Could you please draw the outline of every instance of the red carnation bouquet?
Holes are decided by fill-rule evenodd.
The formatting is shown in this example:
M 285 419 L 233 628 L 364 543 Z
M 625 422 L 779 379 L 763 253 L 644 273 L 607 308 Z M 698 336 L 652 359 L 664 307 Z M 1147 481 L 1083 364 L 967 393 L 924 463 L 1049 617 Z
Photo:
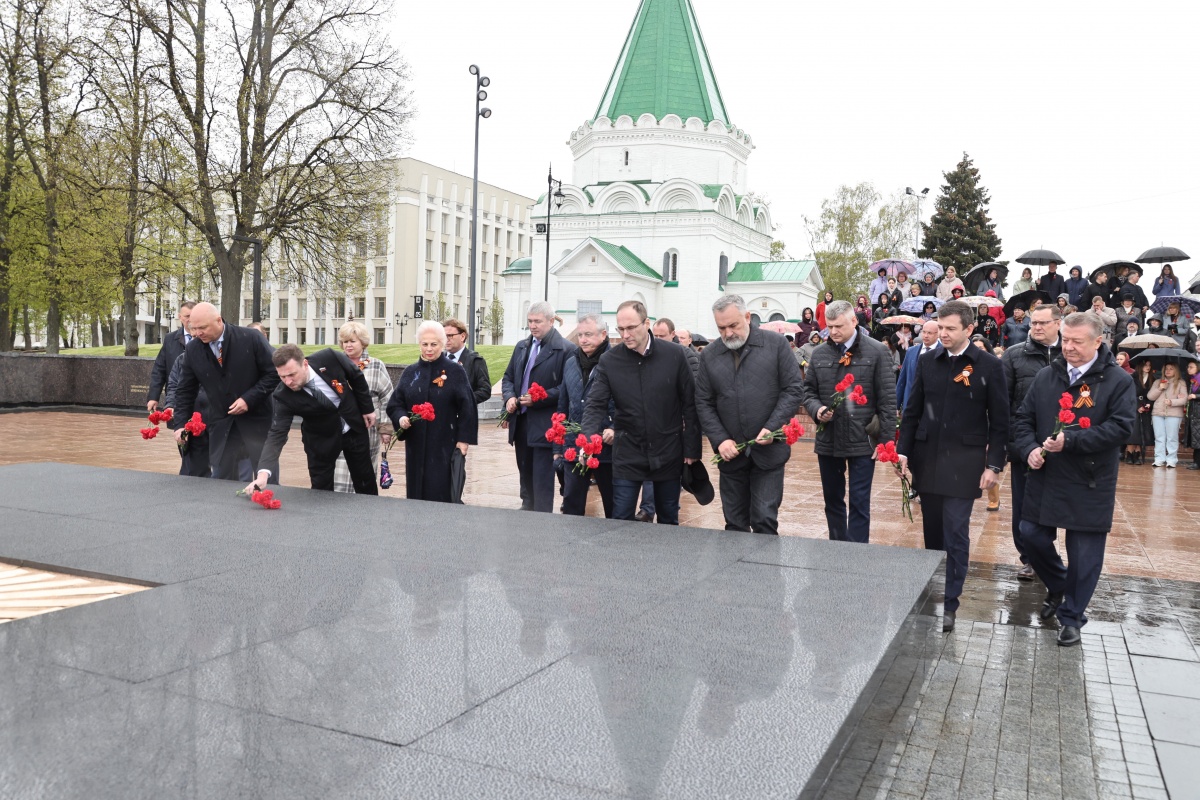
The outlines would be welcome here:
M 575 440 L 575 447 L 570 447 L 565 450 L 563 456 L 568 462 L 573 462 L 575 471 L 584 476 L 588 470 L 598 468 L 600 464 L 598 456 L 602 451 L 604 446 L 602 437 L 598 434 L 593 434 L 590 438 L 579 432 Z
M 1071 392 L 1063 392 L 1058 402 L 1060 408 L 1055 427 L 1050 438 L 1054 438 L 1069 427 L 1076 427 L 1085 430 L 1091 427 L 1091 419 L 1083 416 L 1077 416 L 1073 410 L 1075 400 Z M 1049 454 L 1043 447 L 1041 454 L 1043 458 Z
M 900 457 L 896 450 L 895 441 L 888 441 L 877 446 L 875 454 L 879 462 L 892 464 L 901 481 L 902 497 L 902 514 L 908 518 L 911 523 L 914 519 L 911 510 L 911 502 L 910 498 L 911 490 L 909 482 L 900 465 Z
M 798 419 L 794 418 L 777 430 L 771 432 L 771 440 L 784 440 L 789 447 L 794 444 L 805 434 L 805 429 Z M 758 443 L 756 439 L 736 444 L 739 453 L 754 444 Z M 718 452 L 710 461 L 714 466 L 723 463 L 723 459 Z
M 191 418 L 183 427 L 184 432 L 183 437 L 178 446 L 181 455 L 187 453 L 189 439 L 203 434 L 207 426 L 203 421 L 200 412 L 194 412 Z
M 281 501 L 275 498 L 272 490 L 266 490 L 262 491 L 254 491 L 249 494 L 251 500 L 265 509 L 274 510 L 281 508 Z M 235 493 L 239 496 L 246 496 L 245 490 L 239 490 Z
M 425 402 L 413 406 L 411 410 L 412 412 L 408 417 L 410 423 L 414 423 L 419 420 L 428 421 L 433 421 L 436 417 L 434 407 L 431 403 Z M 398 440 L 399 436 L 393 436 L 382 456 L 381 471 L 386 466 L 386 458 L 391 448 Z
M 553 444 L 564 445 L 566 436 L 573 433 L 577 433 L 581 430 L 581 426 L 577 423 L 567 421 L 567 415 L 563 413 L 554 413 L 552 416 L 552 424 L 545 434 L 547 441 Z
M 548 398 L 548 394 L 546 390 L 537 383 L 532 382 L 527 395 L 532 403 L 536 403 Z M 510 416 L 509 411 L 503 411 L 498 419 L 498 427 L 505 427 Z
M 158 434 L 160 424 L 170 422 L 173 418 L 173 409 L 167 408 L 160 411 L 156 411 L 152 412 L 148 415 L 148 419 L 152 427 L 141 428 L 139 432 L 144 440 L 154 439 Z
M 829 411 L 835 411 L 843 403 L 849 401 L 861 406 L 867 404 L 868 400 L 861 385 L 855 385 L 855 378 L 853 373 L 847 373 L 835 386 L 835 391 L 829 406 Z M 818 422 L 818 432 L 823 432 L 826 423 Z

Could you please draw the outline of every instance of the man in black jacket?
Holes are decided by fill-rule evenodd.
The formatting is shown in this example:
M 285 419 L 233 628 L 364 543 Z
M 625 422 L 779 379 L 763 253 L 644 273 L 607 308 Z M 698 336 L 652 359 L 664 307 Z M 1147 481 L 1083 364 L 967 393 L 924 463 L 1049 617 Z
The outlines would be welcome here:
M 502 389 L 508 420 L 509 443 L 514 446 L 519 474 L 522 509 L 549 513 L 553 511 L 555 486 L 552 445 L 545 436 L 558 405 L 559 388 L 564 376 L 566 359 L 577 349 L 554 330 L 554 309 L 548 302 L 535 302 L 530 307 L 526 318 L 531 335 L 516 345 L 502 380 Z M 548 395 L 544 398 L 534 402 L 529 394 L 530 388 L 536 382 Z
M 1062 276 L 1057 273 L 1057 263 L 1051 262 L 1047 267 L 1047 273 L 1039 278 L 1036 285 L 1036 288 L 1046 293 L 1052 298 L 1056 298 L 1061 294 L 1067 293 L 1069 295 L 1066 282 Z
M 1057 644 L 1071 647 L 1080 643 L 1080 630 L 1087 620 L 1085 612 L 1101 574 L 1107 535 L 1112 525 L 1117 488 L 1120 453 L 1135 424 L 1137 396 L 1132 378 L 1118 365 L 1108 347 L 1102 344 L 1103 324 L 1093 313 L 1074 313 L 1064 319 L 1061 332 L 1063 358 L 1039 372 L 1017 412 L 1015 446 L 1030 468 L 1023 511 L 1022 540 L 1027 555 L 1049 592 L 1039 615 L 1045 620 L 1056 615 L 1061 625 Z M 1064 528 L 1069 567 L 1064 565 L 1055 546 L 1057 528 Z M 1075 418 L 1056 436 L 1065 397 Z
M 786 442 L 774 440 L 772 434 L 793 418 L 803 399 L 803 383 L 798 366 L 785 337 L 750 326 L 750 314 L 742 297 L 728 294 L 718 299 L 712 308 L 720 339 L 705 349 L 697 372 L 696 407 L 703 432 L 720 458 L 720 489 L 726 529 L 778 535 L 778 510 L 783 498 L 784 470 L 792 449 Z M 739 452 L 738 444 L 751 440 L 755 442 Z
M 869 539 L 871 491 L 875 469 L 874 446 L 865 429 L 874 416 L 879 419 L 879 441 L 891 441 L 896 423 L 896 381 L 891 355 L 886 346 L 872 339 L 865 329 L 856 327 L 855 311 L 846 301 L 834 301 L 825 307 L 829 341 L 814 348 L 803 382 L 803 403 L 810 417 L 823 427 L 817 430 L 815 446 L 820 472 L 830 540 L 867 543 Z M 835 386 L 848 374 L 852 374 L 867 398 L 866 404 L 860 405 L 848 398 L 834 409 Z M 849 512 L 846 501 L 846 475 L 849 471 Z
M 171 332 L 164 338 L 154 363 L 147 395 L 147 412 L 153 412 L 159 408 L 159 398 L 165 387 L 171 371 L 186 345 L 192 338 L 188 328 L 192 308 L 197 304 L 193 301 L 187 301 L 180 305 L 178 313 L 180 328 Z
M 615 403 L 613 455 L 613 514 L 616 519 L 633 520 L 642 481 L 653 481 L 658 524 L 677 525 L 683 464 L 690 464 L 701 457 L 701 429 L 696 412 L 694 379 L 682 346 L 652 337 L 646 307 L 639 301 L 626 301 L 619 305 L 615 321 L 624 346 L 611 348 L 595 366 L 582 422 L 584 435 L 601 434 L 609 412 L 609 399 Z
M 207 433 L 203 433 L 199 436 L 189 435 L 185 452 L 181 453 L 180 475 L 205 478 L 210 477 L 211 471 Z M 186 359 L 186 353 L 181 353 L 171 368 L 164 396 L 164 406 L 173 410 L 176 404 L 175 397 L 180 377 L 183 370 L 183 363 Z M 202 386 L 198 391 L 194 406 L 194 413 L 200 413 L 202 422 L 207 425 L 209 418 L 209 404 Z M 166 425 L 172 430 L 180 429 L 191 420 L 176 416 Z
M 443 322 L 447 338 L 445 353 L 448 359 L 459 364 L 466 370 L 474 398 L 477 405 L 484 403 L 491 397 L 492 389 L 488 367 L 486 360 L 466 347 L 467 329 L 464 323 L 451 317 Z
M 1030 314 L 1030 336 L 1025 342 L 1007 349 L 1001 359 L 1007 385 L 1011 416 L 1015 414 L 1038 373 L 1061 355 L 1059 334 L 1062 312 L 1057 306 L 1040 305 Z M 1015 446 L 1015 426 L 1010 426 L 1008 457 L 1013 467 L 1010 481 L 1013 541 L 1023 567 L 1017 574 L 1018 579 L 1032 581 L 1036 576 L 1021 539 L 1022 510 L 1028 470 L 1025 459 Z
M 335 466 L 339 455 L 344 453 L 356 494 L 378 495 L 367 430 L 375 425 L 376 418 L 368 384 L 360 369 L 343 352 L 330 348 L 316 353 L 308 360 L 296 344 L 284 344 L 274 351 L 272 358 L 281 382 L 273 392 L 274 414 L 256 478 L 246 487 L 247 493 L 265 487 L 271 474 L 278 471 L 278 460 L 295 416 L 302 417 L 301 433 L 308 464 L 312 489 L 333 491 Z
M 175 415 L 186 422 L 193 412 L 198 389 L 203 385 L 210 404 L 208 427 L 210 464 L 213 479 L 250 480 L 257 471 L 262 450 L 271 422 L 272 406 L 270 396 L 279 382 L 279 376 L 271 360 L 273 350 L 260 333 L 244 328 L 225 324 L 214 305 L 200 302 L 192 310 L 190 321 L 193 337 L 184 350 L 187 354 L 177 389 Z M 250 474 L 239 474 L 238 463 L 244 460 L 250 461 Z M 183 430 L 181 426 L 175 432 L 176 440 L 181 442 Z
M 919 359 L 916 378 L 904 411 L 898 447 L 902 471 L 912 462 L 915 489 L 921 497 L 925 548 L 947 552 L 943 632 L 952 632 L 969 562 L 969 524 L 974 501 L 998 482 L 1004 468 L 1009 421 L 1009 402 L 1002 365 L 995 356 L 970 344 L 976 314 L 965 302 L 951 301 L 942 306 L 938 314 L 942 349 Z

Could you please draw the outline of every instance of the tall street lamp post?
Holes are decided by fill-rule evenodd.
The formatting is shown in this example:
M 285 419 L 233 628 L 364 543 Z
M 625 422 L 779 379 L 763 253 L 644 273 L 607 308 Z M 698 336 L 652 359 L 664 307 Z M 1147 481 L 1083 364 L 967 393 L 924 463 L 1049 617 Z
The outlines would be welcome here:
M 552 208 L 557 205 L 560 209 L 565 197 L 561 190 L 562 182 L 553 178 L 551 165 L 548 174 L 548 190 L 546 195 L 547 217 L 545 225 L 546 245 L 546 263 L 544 285 L 544 301 L 548 301 L 548 287 L 550 267 L 550 235 Z
M 475 349 L 476 345 L 474 338 L 475 318 L 475 310 L 477 301 L 478 265 L 477 246 L 478 196 L 480 119 L 490 118 L 492 111 L 481 107 L 481 102 L 487 99 L 486 87 L 490 86 L 490 79 L 482 75 L 478 65 L 470 65 L 469 72 L 476 77 L 476 96 L 474 166 L 472 204 L 470 285 L 469 295 L 468 348 Z
M 406 312 L 402 317 L 398 311 L 395 315 L 395 323 L 400 332 L 400 339 L 399 344 L 403 344 L 403 339 L 404 327 L 407 325 L 410 318 Z
M 915 192 L 912 187 L 906 187 L 906 195 L 912 196 L 916 198 L 917 206 L 916 233 L 916 237 L 914 245 L 914 258 L 918 258 L 921 226 L 921 204 L 923 200 L 927 199 L 929 188 L 925 188 L 919 193 Z

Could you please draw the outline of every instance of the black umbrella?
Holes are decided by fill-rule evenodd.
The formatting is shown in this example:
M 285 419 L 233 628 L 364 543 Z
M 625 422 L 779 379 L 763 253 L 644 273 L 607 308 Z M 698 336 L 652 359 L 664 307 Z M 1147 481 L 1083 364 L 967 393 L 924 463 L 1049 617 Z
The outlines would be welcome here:
M 1135 271 L 1140 274 L 1144 274 L 1144 270 L 1141 266 L 1134 262 L 1123 260 L 1112 260 L 1101 265 L 1101 268 L 1112 268 L 1111 276 L 1127 275 L 1131 271 Z
M 1008 274 L 1007 266 L 998 262 L 985 262 L 975 266 L 961 277 L 965 288 L 969 294 L 976 294 L 980 283 L 988 276 L 993 269 L 997 270 L 1000 283 L 1003 284 Z
M 1151 348 L 1130 359 L 1130 363 L 1148 360 L 1154 364 L 1156 370 L 1160 370 L 1165 363 L 1170 362 L 1175 363 L 1181 366 L 1183 362 L 1190 360 L 1200 362 L 1200 357 L 1177 347 L 1169 348 Z
M 1046 266 L 1052 263 L 1057 264 L 1066 264 L 1065 260 L 1059 255 L 1053 251 L 1042 249 L 1034 249 L 1026 252 L 1014 259 L 1019 263 L 1033 265 Z
M 1115 270 L 1110 264 L 1106 264 L 1099 267 L 1090 273 L 1089 278 L 1091 282 L 1096 283 L 1097 279 L 1100 274 L 1106 274 L 1109 280 L 1111 281 L 1115 279 Z
M 1028 311 L 1035 299 L 1041 299 L 1044 304 L 1051 304 L 1054 302 L 1048 293 L 1038 290 L 1029 290 L 1014 296 L 1004 304 L 1004 312 L 1007 318 L 1012 316 L 1014 311 L 1018 306 Z
M 451 452 L 450 465 L 451 502 L 457 504 L 462 504 L 462 496 L 465 485 L 466 476 L 465 473 L 465 457 L 456 446 Z
M 1188 292 L 1191 294 L 1200 294 L 1200 278 L 1194 282 L 1188 287 Z
M 1148 249 L 1135 260 L 1142 263 L 1166 263 L 1189 260 L 1190 256 L 1178 248 L 1163 246 Z

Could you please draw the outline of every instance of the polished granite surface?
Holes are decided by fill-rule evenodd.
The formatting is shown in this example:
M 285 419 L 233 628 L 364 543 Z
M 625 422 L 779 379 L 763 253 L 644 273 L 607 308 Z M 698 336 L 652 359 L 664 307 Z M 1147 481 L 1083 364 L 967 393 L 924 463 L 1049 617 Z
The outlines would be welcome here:
M 0 466 L 0 558 L 155 584 L 151 590 L 0 626 L 0 792 L 5 798 L 222 796 L 303 797 L 794 797 L 819 789 L 928 596 L 942 556 L 922 551 L 391 500 L 282 488 L 283 510 L 268 512 L 233 494 L 233 484 L 58 464 Z

